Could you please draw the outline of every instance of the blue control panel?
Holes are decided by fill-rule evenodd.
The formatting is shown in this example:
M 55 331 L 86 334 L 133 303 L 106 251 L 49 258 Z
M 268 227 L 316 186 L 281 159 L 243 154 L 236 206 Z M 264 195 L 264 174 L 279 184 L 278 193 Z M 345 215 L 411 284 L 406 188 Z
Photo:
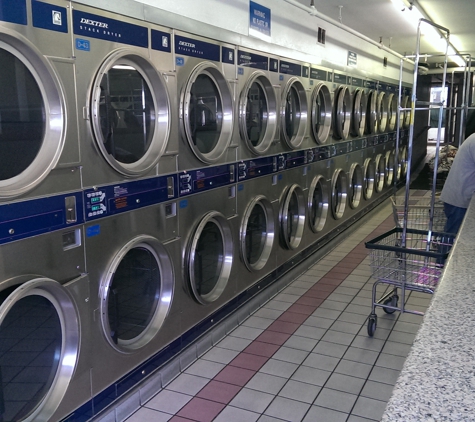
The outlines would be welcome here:
M 177 198 L 177 188 L 176 175 L 170 175 L 118 184 L 89 189 L 84 191 L 84 206 L 85 220 L 90 221 L 108 216 L 117 214 L 160 203 Z
M 213 189 L 231 184 L 236 182 L 236 164 L 228 164 L 214 167 L 204 168 L 197 170 L 185 171 L 178 174 L 179 194 L 180 196 L 184 196 Z
M 0 244 L 6 243 L 62 229 L 84 223 L 82 191 L 72 193 L 31 200 L 5 204 L 0 206 Z

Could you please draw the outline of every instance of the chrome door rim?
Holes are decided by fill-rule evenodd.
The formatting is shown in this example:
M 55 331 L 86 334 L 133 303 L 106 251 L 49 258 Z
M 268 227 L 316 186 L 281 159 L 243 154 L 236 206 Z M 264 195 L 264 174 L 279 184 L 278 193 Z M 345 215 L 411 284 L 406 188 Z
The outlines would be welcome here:
M 149 171 L 156 165 L 166 149 L 170 132 L 171 119 L 170 114 L 170 100 L 165 80 L 161 74 L 147 58 L 138 54 L 135 50 L 127 49 L 121 49 L 115 51 L 106 58 L 100 67 L 94 79 L 90 95 L 91 121 L 96 146 L 109 165 L 117 172 L 128 177 L 138 177 Z M 149 87 L 153 102 L 154 110 L 152 114 L 154 125 L 150 138 L 150 146 L 140 159 L 132 163 L 124 163 L 117 160 L 107 151 L 102 131 L 99 111 L 102 79 L 114 66 L 119 64 L 135 68 L 140 74 Z
M 244 213 L 240 228 L 241 250 L 241 256 L 248 270 L 252 272 L 261 270 L 267 263 L 272 251 L 275 235 L 275 219 L 272 205 L 264 195 L 258 195 L 250 201 Z M 266 218 L 266 237 L 264 247 L 259 258 L 256 263 L 253 264 L 248 261 L 246 251 L 246 241 L 247 227 L 249 219 L 253 210 L 256 206 L 260 206 L 264 211 Z
M 101 320 L 103 333 L 110 345 L 115 349 L 123 353 L 131 353 L 147 345 L 157 334 L 163 325 L 171 307 L 174 291 L 174 271 L 172 262 L 166 250 L 161 242 L 152 236 L 144 235 L 140 235 L 135 237 L 128 242 L 117 252 L 108 266 L 100 288 L 100 300 Z M 160 298 L 157 302 L 147 327 L 137 336 L 129 340 L 119 339 L 116 344 L 109 334 L 110 330 L 108 304 L 110 297 L 110 290 L 117 268 L 127 253 L 136 248 L 143 248 L 150 252 L 156 261 L 160 271 Z
M 317 84 L 312 93 L 311 102 L 311 116 L 312 134 L 314 139 L 317 144 L 324 144 L 326 143 L 330 133 L 332 118 L 332 105 L 330 92 L 327 86 L 322 82 Z M 322 110 L 317 117 L 317 99 L 323 99 L 323 103 Z M 319 118 L 322 114 L 324 115 L 323 124 L 316 124 L 320 120 Z M 318 131 L 316 128 L 318 125 Z
M 316 175 L 313 179 L 310 185 L 308 195 L 308 200 L 309 222 L 311 230 L 316 233 L 322 231 L 326 223 L 328 214 L 329 204 L 328 185 L 326 179 L 321 175 Z M 322 186 L 321 187 L 322 197 L 321 206 L 318 207 L 319 211 L 317 218 L 313 219 L 311 214 L 314 204 L 314 192 L 318 185 Z

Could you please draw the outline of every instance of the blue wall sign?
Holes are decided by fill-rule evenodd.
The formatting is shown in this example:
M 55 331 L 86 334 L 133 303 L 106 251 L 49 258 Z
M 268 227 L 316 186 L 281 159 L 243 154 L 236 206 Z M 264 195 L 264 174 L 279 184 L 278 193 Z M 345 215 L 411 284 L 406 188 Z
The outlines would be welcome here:
M 101 16 L 83 12 L 77 10 L 73 10 L 73 30 L 76 35 L 100 39 L 108 41 L 131 45 L 141 47 L 148 48 L 149 44 L 148 39 L 148 28 L 113 19 L 108 18 Z
M 250 1 L 250 35 L 254 31 L 258 33 L 267 37 L 271 37 L 271 10 L 257 3 Z
M 67 8 L 38 1 L 33 1 L 32 4 L 33 26 L 39 28 L 65 33 L 68 33 Z

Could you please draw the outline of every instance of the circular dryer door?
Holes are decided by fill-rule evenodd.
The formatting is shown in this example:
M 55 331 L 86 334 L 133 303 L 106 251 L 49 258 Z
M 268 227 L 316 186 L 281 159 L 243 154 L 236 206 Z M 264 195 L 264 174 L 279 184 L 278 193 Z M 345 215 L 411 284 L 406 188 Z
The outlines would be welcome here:
M 275 221 L 274 212 L 271 204 L 264 196 L 259 195 L 250 202 L 244 214 L 241 224 L 240 236 L 241 242 L 241 256 L 247 268 L 251 271 L 257 271 L 263 268 L 266 264 L 270 256 L 274 242 L 275 232 Z
M 313 90 L 311 100 L 311 131 L 314 139 L 318 144 L 322 144 L 326 143 L 330 132 L 332 119 L 332 105 L 330 92 L 327 86 L 323 83 L 319 83 Z
M 386 152 L 385 157 L 385 182 L 386 186 L 390 186 L 393 182 L 394 178 L 395 158 L 395 150 L 391 150 Z
M 376 98 L 377 100 L 377 95 L 376 91 L 372 90 L 368 94 L 367 106 L 366 119 L 366 134 L 375 134 L 377 129 L 377 103 Z
M 375 158 L 375 166 L 376 170 L 375 177 L 375 191 L 379 193 L 383 190 L 385 183 L 385 174 L 386 168 L 385 159 L 382 154 L 378 154 Z
M 98 149 L 106 160 L 117 172 L 130 177 L 142 175 L 156 165 L 167 145 L 170 128 L 170 107 L 168 94 L 164 80 L 160 74 L 147 59 L 129 50 L 117 50 L 105 60 L 97 73 L 93 84 L 90 103 L 92 128 Z
M 350 128 L 351 118 L 351 110 L 352 110 L 350 93 L 348 88 L 345 86 L 340 86 L 335 93 L 335 97 L 334 104 L 335 102 L 334 123 L 334 134 L 336 138 L 344 140 L 348 138 Z
M 402 111 L 403 115 L 403 120 L 402 127 L 406 129 L 409 128 L 411 121 L 411 101 L 409 96 L 404 96 L 402 102 L 402 107 L 406 110 Z
M 317 175 L 312 181 L 309 190 L 308 197 L 308 201 L 309 223 L 312 230 L 316 233 L 321 231 L 324 227 L 327 219 L 329 206 L 329 201 L 328 186 L 327 182 L 323 176 Z
M 305 207 L 305 201 L 303 191 L 299 185 L 295 184 L 287 189 L 283 197 L 280 213 L 281 236 L 284 244 L 287 249 L 295 249 L 300 245 L 302 238 L 305 222 L 305 216 L 306 212 Z
M 273 86 L 263 72 L 255 72 L 249 79 L 242 91 L 239 106 L 239 125 L 241 138 L 244 140 L 248 148 L 256 155 L 262 155 L 269 149 L 275 136 L 277 125 L 277 104 L 276 95 Z
M 163 245 L 157 239 L 143 234 L 131 240 L 118 252 L 111 262 L 104 278 L 101 283 L 101 310 L 102 324 L 105 337 L 114 348 L 122 352 L 131 352 L 144 346 L 158 333 L 168 314 L 172 302 L 174 287 L 174 273 L 170 258 Z
M 181 95 L 180 108 L 181 130 L 183 135 L 187 140 L 195 156 L 201 161 L 207 164 L 215 163 L 225 152 L 231 140 L 233 124 L 233 100 L 230 86 L 217 66 L 210 62 L 203 62 L 194 68 Z
M 387 130 L 390 131 L 394 131 L 396 127 L 397 119 L 397 112 L 398 108 L 397 103 L 397 97 L 393 94 L 389 94 L 388 99 L 388 109 Z
M 32 189 L 45 179 L 51 170 L 58 162 L 65 143 L 66 109 L 63 89 L 52 67 L 28 40 L 3 27 L 0 33 L 0 97 L 2 101 L 0 108 L 0 199 L 18 196 Z
M 188 248 L 187 263 L 187 273 L 193 295 L 199 303 L 206 304 L 216 301 L 222 294 L 229 280 L 233 259 L 233 247 L 232 232 L 229 223 L 225 217 L 220 213 L 214 211 L 205 215 L 196 228 L 192 237 Z
M 349 204 L 352 209 L 357 208 L 361 202 L 363 186 L 363 171 L 361 167 L 358 163 L 352 163 L 349 174 Z
M 364 163 L 363 195 L 365 199 L 371 199 L 373 195 L 374 191 L 375 183 L 375 178 L 376 168 L 375 163 L 372 158 L 367 158 Z
M 300 81 L 295 77 L 289 79 L 283 91 L 282 96 L 281 123 L 283 140 L 290 149 L 297 149 L 302 143 L 306 132 L 308 108 L 307 97 L 305 89 Z
M 383 133 L 387 130 L 388 116 L 388 101 L 387 96 L 385 92 L 380 92 L 377 96 L 376 102 L 377 120 L 377 129 L 378 133 Z
M 2 352 L 0 358 L 1 420 L 6 421 L 48 421 L 62 400 L 76 368 L 80 343 L 79 320 L 74 303 L 64 287 L 52 279 L 22 277 L 26 282 L 12 286 L 0 291 L 0 335 Z
M 400 173 L 400 178 L 404 178 L 405 177 L 407 173 L 408 159 L 407 147 L 403 145 L 400 149 L 399 155 L 400 169 L 401 175 Z
M 354 94 L 353 108 L 352 117 L 352 131 L 355 136 L 363 136 L 365 131 L 366 122 L 367 102 L 367 97 L 365 93 L 362 89 L 357 89 Z
M 342 218 L 346 209 L 348 185 L 347 176 L 343 169 L 336 169 L 333 175 L 331 183 L 331 205 L 333 217 L 337 220 Z

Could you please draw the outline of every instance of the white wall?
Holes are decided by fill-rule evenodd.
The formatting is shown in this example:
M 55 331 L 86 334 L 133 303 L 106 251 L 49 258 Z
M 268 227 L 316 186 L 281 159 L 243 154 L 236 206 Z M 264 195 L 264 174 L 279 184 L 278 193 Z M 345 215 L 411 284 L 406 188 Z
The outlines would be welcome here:
M 175 27 L 180 29 L 180 20 L 190 21 L 190 19 L 214 26 L 217 30 L 215 38 L 220 39 L 220 29 L 236 34 L 242 46 L 264 50 L 271 53 L 283 55 L 291 54 L 293 58 L 311 63 L 334 67 L 339 70 L 347 70 L 348 49 L 358 54 L 357 73 L 376 79 L 381 76 L 394 80 L 399 80 L 400 59 L 390 53 L 375 46 L 340 28 L 310 14 L 282 0 L 257 0 L 256 2 L 271 9 L 271 45 L 249 36 L 249 0 L 113 0 L 79 0 L 78 3 L 84 3 L 109 10 L 122 12 L 134 9 L 137 16 L 143 13 L 143 19 L 148 20 L 147 16 L 153 15 L 155 21 L 160 19 L 160 10 L 176 14 L 171 21 L 176 23 Z M 317 32 L 319 26 L 326 30 L 326 43 L 324 47 L 317 43 Z M 411 84 L 413 77 L 412 66 L 408 65 L 402 80 Z M 383 66 L 383 57 L 388 57 L 388 67 Z M 163 24 L 170 24 L 170 19 L 164 19 Z M 149 12 L 151 8 L 156 9 L 153 14 Z M 200 34 L 199 28 L 196 33 Z

